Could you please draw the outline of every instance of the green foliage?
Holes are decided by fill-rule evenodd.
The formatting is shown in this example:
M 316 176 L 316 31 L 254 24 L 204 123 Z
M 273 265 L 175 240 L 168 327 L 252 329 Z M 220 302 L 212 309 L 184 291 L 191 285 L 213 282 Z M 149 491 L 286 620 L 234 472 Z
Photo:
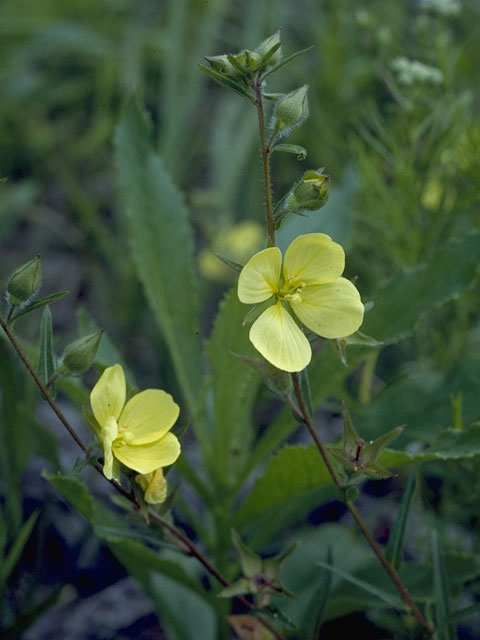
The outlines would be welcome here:
M 229 486 L 234 485 L 238 474 L 246 463 L 254 436 L 252 414 L 253 405 L 261 379 L 259 374 L 232 354 L 240 353 L 253 358 L 256 353 L 248 339 L 247 333 L 242 325 L 242 320 L 245 314 L 245 306 L 240 303 L 235 291 L 231 291 L 221 304 L 211 336 L 206 347 L 211 369 L 210 378 L 208 385 L 211 395 L 211 420 L 213 424 L 212 438 L 215 474 L 221 482 Z
M 39 377 L 45 385 L 56 372 L 57 366 L 53 342 L 53 337 L 52 316 L 48 304 L 43 311 L 40 329 L 39 355 L 38 366 Z M 55 397 L 55 387 L 51 388 L 52 397 Z
M 2 566 L 0 572 L 0 592 L 1 594 L 4 590 L 5 585 L 11 573 L 17 564 L 27 542 L 31 534 L 39 515 L 39 511 L 35 511 L 31 515 L 23 524 L 19 531 L 17 536 L 7 554 L 2 560 Z
M 5 283 L 12 267 L 41 252 L 45 279 L 73 292 L 67 301 L 64 291 L 28 302 L 9 317 L 30 359 L 36 363 L 40 338 L 40 375 L 45 382 L 55 371 L 54 345 L 97 331 L 98 323 L 82 312 L 75 334 L 73 307 L 78 299 L 106 331 L 93 365 L 98 371 L 119 361 L 139 388 L 163 386 L 181 403 L 183 427 L 192 425 L 182 435 L 183 457 L 168 480 L 174 498 L 172 518 L 200 541 L 203 552 L 231 579 L 237 574 L 228 533 L 233 522 L 248 545 L 270 556 L 293 537 L 305 542 L 288 561 L 282 580 L 301 600 L 278 605 L 279 621 L 312 619 L 310 637 L 318 637 L 323 620 L 365 610 L 377 624 L 401 636 L 412 631 L 409 615 L 388 616 L 380 601 L 397 597 L 380 568 L 374 568 L 363 544 L 345 525 L 315 527 L 306 517 L 327 498 L 338 497 L 314 448 L 289 443 L 303 442 L 302 423 L 283 399 L 289 384 L 262 384 L 264 369 L 247 366 L 255 357 L 234 291 L 225 295 L 195 258 L 238 222 L 261 222 L 264 214 L 256 153 L 255 112 L 251 103 L 213 84 L 220 71 L 197 67 L 204 55 L 263 72 L 267 126 L 277 102 L 308 82 L 311 119 L 292 133 L 292 144 L 273 145 L 271 160 L 276 195 L 288 194 L 302 172 L 292 154 L 316 167 L 324 165 L 331 178 L 329 203 L 307 217 L 279 215 L 277 243 L 284 250 L 299 233 L 326 232 L 347 249 L 346 277 L 354 278 L 364 300 L 374 300 L 359 334 L 346 341 L 344 367 L 333 344 L 314 342 L 314 359 L 301 383 L 322 437 L 335 444 L 339 437 L 338 418 L 342 399 L 350 407 L 359 435 L 376 440 L 400 424 L 407 424 L 394 449 L 383 450 L 378 461 L 389 470 L 416 470 L 418 501 L 412 501 L 413 480 L 406 490 L 386 549 L 416 599 L 434 613 L 440 638 L 454 637 L 450 627 L 476 613 L 478 566 L 479 345 L 478 294 L 480 137 L 476 62 L 480 54 L 476 10 L 471 3 L 400 3 L 378 0 L 356 7 L 346 0 L 330 3 L 247 2 L 240 6 L 219 1 L 179 0 L 146 4 L 61 1 L 4 0 L 1 10 L 4 78 L 0 115 L 0 194 L 0 267 Z M 119 518 L 97 503 L 78 480 L 56 477 L 55 483 L 152 598 L 167 638 L 228 637 L 224 620 L 228 605 L 202 589 L 194 562 L 165 550 L 166 540 L 131 513 Z M 4 547 L 17 557 L 21 584 L 35 582 L 23 576 L 19 550 L 32 523 L 23 521 L 24 473 L 30 460 L 59 469 L 56 437 L 33 417 L 39 396 L 20 371 L 3 337 L 0 341 L 0 473 Z M 3 631 L 18 635 L 62 594 L 60 589 L 41 599 L 39 587 L 31 609 L 22 601 Z M 85 378 L 58 382 L 59 391 L 76 407 L 87 406 L 95 372 Z M 389 519 L 398 482 L 380 510 L 376 498 L 365 498 L 365 517 L 375 524 Z M 53 336 L 47 310 L 42 323 L 32 312 L 57 300 L 55 325 L 65 336 Z M 431 545 L 433 565 L 423 552 L 430 544 L 422 532 L 431 526 L 440 532 Z M 250 96 L 251 89 L 220 74 L 221 83 Z M 307 44 L 315 46 L 309 54 L 285 56 Z M 225 263 L 240 270 L 225 250 Z M 200 338 L 209 336 L 203 357 Z M 114 162 L 110 144 L 116 127 Z M 416 559 L 401 566 L 402 555 Z
M 22 307 L 17 311 L 16 311 L 12 317 L 12 321 L 37 309 L 50 304 L 62 298 L 70 293 L 69 291 L 59 291 L 61 292 L 54 293 L 37 300 L 35 300 Z
M 146 114 L 140 108 L 137 101 L 132 100 L 127 107 L 124 118 L 117 131 L 116 140 L 116 162 L 120 192 L 122 196 L 128 227 L 129 240 L 138 275 L 153 313 L 164 335 L 181 388 L 191 413 L 196 412 L 196 393 L 200 385 L 201 365 L 197 324 L 198 308 L 198 287 L 195 280 L 192 257 L 193 241 L 186 210 L 181 197 L 171 181 L 159 156 L 153 151 L 150 140 L 150 129 Z
M 453 298 L 457 297 L 472 285 L 478 269 L 478 255 L 480 251 L 480 233 L 472 233 L 459 240 L 454 240 L 447 243 L 438 250 L 427 265 L 403 273 L 379 292 L 378 303 L 366 317 L 362 331 L 384 342 L 394 342 L 412 333 L 416 324 L 426 313 Z
M 403 550 L 407 521 L 413 495 L 415 490 L 416 482 L 415 475 L 411 475 L 405 488 L 402 500 L 396 520 L 392 531 L 389 537 L 387 549 L 387 558 L 394 568 L 398 570 L 402 562 Z

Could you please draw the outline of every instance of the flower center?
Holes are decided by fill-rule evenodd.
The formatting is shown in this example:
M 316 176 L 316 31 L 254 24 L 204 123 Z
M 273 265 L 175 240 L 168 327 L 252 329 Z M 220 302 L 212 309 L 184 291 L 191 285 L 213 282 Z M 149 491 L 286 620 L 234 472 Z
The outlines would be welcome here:
M 285 282 L 277 294 L 277 299 L 289 302 L 297 302 L 297 303 L 302 301 L 301 294 L 302 290 L 306 285 L 306 283 L 301 281 L 296 281 L 290 276 Z
M 129 444 L 133 441 L 134 437 L 132 433 L 128 431 L 128 424 L 124 424 L 119 426 L 118 432 L 118 436 L 121 440 L 123 444 Z

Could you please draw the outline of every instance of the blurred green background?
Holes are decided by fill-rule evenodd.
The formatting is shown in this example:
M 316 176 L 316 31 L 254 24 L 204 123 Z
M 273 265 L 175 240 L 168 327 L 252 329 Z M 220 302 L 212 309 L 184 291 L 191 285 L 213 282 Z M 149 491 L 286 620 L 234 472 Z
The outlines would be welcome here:
M 479 294 L 473 275 L 436 296 L 437 279 L 448 280 L 449 268 L 441 259 L 448 242 L 464 240 L 479 227 L 480 143 L 478 61 L 480 57 L 480 5 L 475 0 L 371 1 L 331 0 L 100 0 L 2 0 L 0 7 L 1 79 L 0 122 L 0 177 L 8 178 L 0 187 L 0 273 L 4 281 L 14 268 L 40 252 L 43 260 L 43 294 L 69 288 L 71 295 L 54 306 L 54 322 L 59 348 L 77 337 L 77 311 L 81 306 L 109 334 L 140 387 L 151 385 L 178 391 L 168 352 L 147 306 L 129 252 L 129 231 L 121 212 L 120 186 L 114 168 L 113 136 L 128 101 L 136 93 L 152 118 L 154 144 L 190 209 L 200 286 L 202 336 L 209 336 L 220 298 L 236 279 L 209 252 L 210 247 L 242 263 L 263 244 L 263 201 L 254 107 L 217 86 L 197 68 L 204 56 L 252 48 L 281 26 L 284 51 L 315 47 L 271 80 L 270 91 L 288 91 L 309 83 L 310 119 L 288 139 L 307 148 L 309 157 L 301 163 L 288 153 L 273 157 L 275 195 L 282 196 L 305 169 L 323 167 L 332 179 L 331 197 L 325 208 L 307 218 L 288 219 L 278 236 L 282 248 L 298 233 L 324 230 L 347 248 L 347 277 L 356 277 L 364 301 L 377 300 L 386 283 L 433 262 L 431 286 L 412 290 L 412 305 L 433 290 L 429 313 L 418 313 L 405 338 L 374 352 L 363 374 L 342 377 L 326 410 L 326 420 L 334 420 L 339 410 L 338 397 L 350 401 L 358 429 L 372 437 L 402 422 L 408 427 L 403 443 L 428 442 L 441 427 L 468 425 L 479 418 L 480 345 Z M 30 512 L 46 498 L 21 482 L 37 483 L 27 462 L 34 454 L 55 463 L 55 444 L 26 435 L 19 451 L 24 417 L 13 440 L 7 396 L 16 408 L 33 392 L 2 342 L 2 481 L 5 543 L 8 549 Z M 452 523 L 451 540 L 469 551 L 478 551 L 480 480 L 473 458 L 429 467 L 423 487 L 423 505 L 442 521 Z M 36 579 L 46 603 L 59 584 L 76 580 L 60 573 L 56 562 L 45 573 L 38 549 L 22 560 L 27 569 L 13 574 L 13 593 L 21 594 L 4 615 L 8 624 L 23 611 L 36 588 L 22 583 L 25 571 Z M 68 526 L 45 520 L 42 533 L 56 526 L 55 544 L 67 535 Z M 26 320 L 18 330 L 32 342 L 37 339 L 38 325 Z M 78 532 L 66 554 L 92 537 L 75 521 Z M 83 563 L 94 576 L 96 556 L 109 553 L 99 545 Z M 105 561 L 112 571 L 105 585 L 122 573 L 110 556 Z M 479 584 L 472 582 L 468 603 L 476 599 Z M 408 305 L 403 302 L 395 312 L 401 315 Z M 35 418 L 45 422 L 45 409 Z M 93 630 L 89 638 L 105 637 Z M 266 422 L 275 414 L 268 408 Z

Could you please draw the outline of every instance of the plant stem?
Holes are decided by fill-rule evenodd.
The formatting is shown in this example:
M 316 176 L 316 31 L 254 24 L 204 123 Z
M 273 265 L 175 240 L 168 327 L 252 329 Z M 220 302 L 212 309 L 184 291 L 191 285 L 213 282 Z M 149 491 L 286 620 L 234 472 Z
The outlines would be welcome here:
M 255 104 L 257 108 L 260 144 L 262 160 L 264 182 L 267 234 L 267 246 L 271 247 L 275 246 L 275 222 L 273 217 L 272 194 L 270 170 L 270 149 L 271 139 L 267 144 L 265 129 L 265 118 L 263 106 L 262 90 L 260 82 L 255 82 L 252 86 L 255 92 L 256 99 Z
M 76 432 L 51 396 L 47 387 L 42 381 L 28 359 L 12 331 L 11 331 L 4 320 L 0 315 L 0 325 L 15 350 L 47 402 L 82 451 L 87 453 L 87 447 Z M 206 570 L 212 576 L 226 588 L 231 585 L 223 576 L 208 560 L 189 538 L 181 531 L 166 520 L 156 514 L 149 512 L 149 518 L 159 524 L 172 534 L 172 542 L 177 545 L 179 549 L 198 560 Z M 140 507 L 134 495 L 114 480 L 109 480 L 104 476 L 102 465 L 98 462 L 93 466 L 117 491 L 131 502 L 136 509 Z M 256 616 L 260 623 L 273 635 L 276 640 L 285 640 L 285 638 L 261 616 Z M 243 596 L 235 596 L 249 611 L 255 607 Z
M 60 372 L 58 371 L 52 375 L 46 383 L 46 388 L 49 388 L 59 377 L 60 376 Z
M 15 309 L 15 305 L 11 304 L 9 309 L 8 312 L 6 320 L 7 325 L 9 324 L 11 320 Z
M 0 317 L 0 325 L 6 334 L 10 342 L 38 387 L 45 399 L 71 436 L 84 453 L 87 451 L 87 447 L 70 424 L 51 396 L 46 386 L 42 381 L 33 367 L 27 357 L 13 333 L 1 316 Z
M 413 614 L 419 623 L 429 635 L 433 635 L 434 631 L 427 622 L 406 588 L 397 572 L 389 562 L 378 544 L 370 532 L 352 500 L 346 500 L 346 505 L 371 548 L 395 585 L 405 603 L 411 608 Z M 310 432 L 314 441 L 335 485 L 340 488 L 342 483 L 331 461 L 326 448 L 314 427 L 312 419 L 307 409 L 304 399 L 298 375 L 297 373 L 291 373 L 295 394 L 302 417 L 304 423 Z

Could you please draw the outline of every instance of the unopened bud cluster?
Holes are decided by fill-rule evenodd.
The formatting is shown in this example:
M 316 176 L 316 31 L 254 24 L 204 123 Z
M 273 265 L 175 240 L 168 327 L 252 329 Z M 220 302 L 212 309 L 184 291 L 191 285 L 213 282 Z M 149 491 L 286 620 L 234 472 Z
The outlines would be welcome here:
M 205 58 L 213 71 L 230 80 L 249 86 L 255 76 L 261 75 L 261 73 L 279 64 L 282 58 L 280 36 L 280 30 L 279 30 L 264 41 L 253 51 L 245 49 L 238 53 L 209 56 Z

